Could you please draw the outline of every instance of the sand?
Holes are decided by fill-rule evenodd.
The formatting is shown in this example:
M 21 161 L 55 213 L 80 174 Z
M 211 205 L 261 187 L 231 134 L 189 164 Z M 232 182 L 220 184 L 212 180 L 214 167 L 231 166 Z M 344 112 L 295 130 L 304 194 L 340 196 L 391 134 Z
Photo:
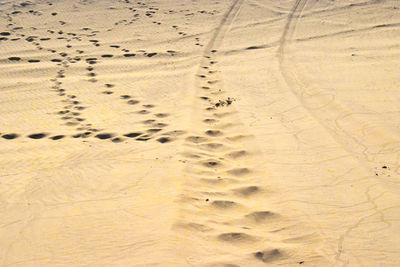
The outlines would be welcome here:
M 263 0 L 161 0 L 148 1 L 72 0 L 0 1 L 0 266 L 307 266 L 400 266 L 400 188 L 399 184 L 400 118 L 400 71 L 399 1 L 371 0 L 287 0 L 283 1 Z

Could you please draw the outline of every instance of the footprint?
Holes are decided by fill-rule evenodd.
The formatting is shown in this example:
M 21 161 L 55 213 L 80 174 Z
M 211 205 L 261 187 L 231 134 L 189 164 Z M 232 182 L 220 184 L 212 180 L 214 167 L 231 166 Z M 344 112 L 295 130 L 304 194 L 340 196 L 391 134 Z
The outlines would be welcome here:
M 158 128 L 154 128 L 152 129 L 148 129 L 147 132 L 151 133 L 155 133 L 163 130 Z
M 19 57 L 9 57 L 8 59 L 11 61 L 19 61 L 22 59 Z
M 252 236 L 244 233 L 240 233 L 236 232 L 238 233 L 228 233 L 220 234 L 218 237 L 219 240 L 227 242 L 233 242 L 235 243 L 240 242 L 244 242 L 253 241 L 256 239 Z
M 208 139 L 204 137 L 198 136 L 190 136 L 186 138 L 186 141 L 193 142 L 191 143 L 196 143 L 196 144 L 208 141 Z
M 205 133 L 210 136 L 214 136 L 213 137 L 222 135 L 222 132 L 218 130 L 207 130 Z
M 157 123 L 152 126 L 162 128 L 168 126 L 168 124 L 164 123 Z
M 127 103 L 130 105 L 134 105 L 139 103 L 139 101 L 135 100 L 129 100 Z
M 58 135 L 50 137 L 50 139 L 55 140 L 59 140 L 65 137 L 64 135 Z
M 134 133 L 130 133 L 123 135 L 130 138 L 134 138 L 143 134 L 138 132 L 132 132 Z
M 29 138 L 34 139 L 41 139 L 47 136 L 47 134 L 43 133 L 38 133 L 34 134 L 28 135 Z
M 149 125 L 147 124 L 152 124 L 157 121 L 153 119 L 149 119 L 151 120 L 146 120 L 141 123 Z
M 112 135 L 114 134 L 104 133 L 102 134 L 98 134 L 95 136 L 96 138 L 104 140 L 104 139 L 108 139 L 114 136 Z
M 224 200 L 217 200 L 212 202 L 212 205 L 218 208 L 223 209 L 233 208 L 239 206 L 236 202 Z
M 134 140 L 139 141 L 147 141 L 151 139 L 149 136 L 144 136 L 140 137 Z
M 143 105 L 143 107 L 148 108 L 153 108 L 156 106 L 151 104 L 145 104 L 147 105 Z
M 214 168 L 219 166 L 222 164 L 218 161 L 214 160 L 209 160 L 204 162 L 203 161 L 202 165 L 209 168 Z
M 147 114 L 151 113 L 150 112 L 146 110 L 139 110 L 141 111 L 137 111 L 136 113 L 144 115 Z
M 210 124 L 215 123 L 218 121 L 214 119 L 204 119 L 203 122 Z
M 215 143 L 209 143 L 205 144 L 202 144 L 201 147 L 206 150 L 216 151 L 219 150 L 223 149 L 225 146 L 223 144 Z
M 285 257 L 279 249 L 270 249 L 272 250 L 267 250 L 261 251 L 254 253 L 254 257 L 255 257 L 265 263 L 267 263 L 273 261 L 280 260 L 284 258 L 286 258 Z
M 27 61 L 30 63 L 38 63 L 41 61 L 36 59 L 35 59 L 31 59 Z
M 114 138 L 111 140 L 113 143 L 118 143 L 123 142 L 123 139 L 122 139 L 118 137 Z
M 106 58 L 110 58 L 114 56 L 111 54 L 105 54 L 100 57 Z
M 230 158 L 237 159 L 237 158 L 242 157 L 248 155 L 248 154 L 245 150 L 241 150 L 239 151 L 235 151 L 227 154 L 226 156 Z
M 278 216 L 278 215 L 272 212 L 268 211 L 259 211 L 255 212 L 245 215 L 245 217 L 250 219 L 257 223 L 261 223 L 266 221 L 266 220 L 274 218 Z
M 122 56 L 127 57 L 133 57 L 137 55 L 132 53 L 131 53 L 127 53 Z
M 8 140 L 14 139 L 18 137 L 19 137 L 19 135 L 14 133 L 10 133 L 12 134 L 6 134 L 1 137 Z
M 169 114 L 165 113 L 158 113 L 153 115 L 157 116 L 156 117 L 160 118 L 164 118 L 169 116 Z
M 92 133 L 93 132 L 86 132 L 84 133 L 79 133 L 75 135 L 71 136 L 74 138 L 85 138 L 89 137 Z
M 171 142 L 171 139 L 167 137 L 160 137 L 162 138 L 158 138 L 157 141 L 161 143 L 164 143 Z
M 236 189 L 233 190 L 233 191 L 236 195 L 244 197 L 248 197 L 249 196 L 257 193 L 260 192 L 260 188 L 257 186 L 247 186 L 249 187 L 244 187 Z

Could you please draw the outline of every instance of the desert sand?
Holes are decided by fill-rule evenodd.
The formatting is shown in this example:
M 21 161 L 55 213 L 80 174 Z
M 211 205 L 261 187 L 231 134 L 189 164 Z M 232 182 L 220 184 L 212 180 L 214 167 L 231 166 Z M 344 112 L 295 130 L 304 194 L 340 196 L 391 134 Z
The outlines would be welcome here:
M 396 0 L 189 0 L 118 1 L 104 0 L 0 0 L 0 267 L 33 266 L 223 266 L 400 266 L 400 16 L 400 2 Z

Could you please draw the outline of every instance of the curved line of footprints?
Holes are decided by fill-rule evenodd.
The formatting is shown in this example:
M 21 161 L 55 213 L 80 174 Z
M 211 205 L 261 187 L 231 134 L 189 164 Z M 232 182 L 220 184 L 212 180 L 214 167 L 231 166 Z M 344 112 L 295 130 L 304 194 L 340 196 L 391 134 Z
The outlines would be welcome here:
M 46 133 L 32 133 L 24 137 L 35 140 L 46 138 L 53 140 L 60 140 L 69 137 L 77 139 L 78 138 L 87 138 L 92 137 L 96 138 L 100 140 L 110 140 L 115 143 L 119 143 L 129 139 L 134 139 L 137 141 L 147 141 L 153 139 L 151 135 L 146 133 L 138 132 L 132 132 L 121 135 L 119 135 L 112 133 L 101 133 L 95 134 L 90 131 L 85 132 L 72 135 L 67 135 L 59 134 L 55 135 Z M 154 139 L 160 143 L 167 143 L 175 140 L 170 136 L 180 134 L 184 134 L 184 131 L 175 131 L 163 134 L 166 135 Z M 6 140 L 11 140 L 16 139 L 23 136 L 21 134 L 15 133 L 6 133 L 1 135 L 1 139 L 2 138 Z M 158 129 L 154 129 L 154 132 L 158 132 Z

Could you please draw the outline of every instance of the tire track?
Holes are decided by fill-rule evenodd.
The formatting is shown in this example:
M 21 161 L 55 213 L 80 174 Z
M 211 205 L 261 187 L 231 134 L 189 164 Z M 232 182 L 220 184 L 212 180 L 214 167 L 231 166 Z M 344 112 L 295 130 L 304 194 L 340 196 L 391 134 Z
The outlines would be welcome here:
M 331 114 L 337 114 L 337 105 L 335 105 L 335 95 L 328 95 L 324 92 L 316 88 L 312 88 L 313 90 L 312 96 L 308 98 L 306 89 L 299 80 L 295 71 L 296 70 L 292 70 L 292 65 L 286 56 L 287 54 L 286 50 L 289 42 L 293 40 L 293 35 L 296 29 L 296 25 L 300 23 L 304 8 L 307 4 L 308 0 L 296 0 L 291 12 L 289 15 L 280 40 L 280 45 L 277 52 L 277 56 L 279 60 L 280 71 L 284 80 L 293 94 L 297 99 L 301 105 L 306 111 L 335 141 L 339 145 L 348 153 L 354 157 L 364 168 L 370 172 L 376 167 L 376 163 L 369 161 L 367 153 L 367 147 L 354 137 L 350 135 L 343 129 L 339 126 L 338 122 L 343 116 L 347 116 L 351 111 L 346 112 L 343 106 L 340 105 L 341 113 L 346 115 L 338 115 L 336 119 L 326 119 L 314 113 L 317 109 L 311 107 L 306 102 L 308 99 L 321 104 L 317 105 L 323 107 L 325 112 Z M 358 121 L 354 121 L 353 124 L 358 124 Z M 379 28 L 379 25 L 371 28 Z
M 300 23 L 304 8 L 307 4 L 308 0 L 297 0 L 294 5 L 291 12 L 288 17 L 287 22 L 284 28 L 277 54 L 279 60 L 280 70 L 283 77 L 290 90 L 304 109 L 343 150 L 356 160 L 365 171 L 366 175 L 370 174 L 371 182 L 376 183 L 376 178 L 373 174 L 379 163 L 371 161 L 368 157 L 368 147 L 355 137 L 345 131 L 345 129 L 341 128 L 338 121 L 343 118 L 351 114 L 350 110 L 344 110 L 344 106 L 340 106 L 340 114 L 337 109 L 338 105 L 335 105 L 335 96 L 331 94 L 331 98 L 328 102 L 322 90 L 313 88 L 313 94 L 308 94 L 307 89 L 301 82 L 295 70 L 290 61 L 286 56 L 286 49 L 289 42 L 293 40 L 293 35 L 296 29 L 296 26 Z M 346 227 L 337 240 L 337 244 L 335 260 L 335 264 L 345 265 L 352 250 L 349 248 L 347 252 L 344 248 L 345 238 L 350 236 L 350 233 L 360 225 L 365 220 L 372 215 L 365 216 L 354 216 L 354 223 Z M 370 202 L 373 207 L 374 215 L 379 214 L 381 223 L 390 226 L 377 204 L 371 199 L 370 190 L 372 186 L 367 188 L 365 195 L 366 202 Z M 331 36 L 347 33 L 387 27 L 397 26 L 397 24 L 384 24 L 372 26 L 364 29 L 356 29 L 345 31 L 330 35 Z M 319 108 L 314 108 L 306 103 L 311 99 L 318 102 L 325 113 L 330 114 L 329 118 L 324 118 L 324 116 L 316 114 Z M 381 1 L 373 1 L 369 3 L 354 4 L 353 6 L 363 6 L 369 4 L 379 3 Z M 350 124 L 359 125 L 359 121 L 355 120 Z M 315 39 L 324 37 L 326 36 L 323 35 L 308 39 Z M 336 114 L 338 114 L 333 120 L 331 117 Z M 304 39 L 298 39 L 295 41 L 301 41 Z M 317 12 L 312 12 L 308 14 L 314 14 Z M 381 185 L 378 180 L 378 185 Z
M 359 162 L 365 166 L 369 166 L 366 153 L 365 155 L 366 147 L 351 136 L 347 134 L 339 127 L 335 120 L 334 125 L 330 125 L 321 119 L 314 113 L 313 109 L 308 106 L 303 97 L 305 93 L 301 84 L 298 80 L 296 74 L 290 70 L 291 65 L 286 58 L 286 51 L 288 43 L 291 41 L 297 25 L 300 21 L 303 10 L 308 1 L 309 0 L 296 0 L 296 1 L 288 17 L 287 22 L 284 28 L 277 54 L 279 60 L 280 70 L 283 78 L 290 90 L 310 116 L 320 125 L 324 128 L 324 129 L 335 141 L 339 145 L 347 152 L 355 157 Z M 321 96 L 317 99 L 322 103 L 328 102 L 327 106 L 329 106 L 334 100 L 334 96 L 331 96 L 332 99 L 327 99 L 326 94 L 321 94 L 324 92 L 319 92 Z M 331 109 L 332 114 L 334 114 L 334 105 L 333 107 L 325 107 Z M 319 94 L 314 92 L 313 97 Z M 346 142 L 339 140 L 341 139 L 347 140 Z

